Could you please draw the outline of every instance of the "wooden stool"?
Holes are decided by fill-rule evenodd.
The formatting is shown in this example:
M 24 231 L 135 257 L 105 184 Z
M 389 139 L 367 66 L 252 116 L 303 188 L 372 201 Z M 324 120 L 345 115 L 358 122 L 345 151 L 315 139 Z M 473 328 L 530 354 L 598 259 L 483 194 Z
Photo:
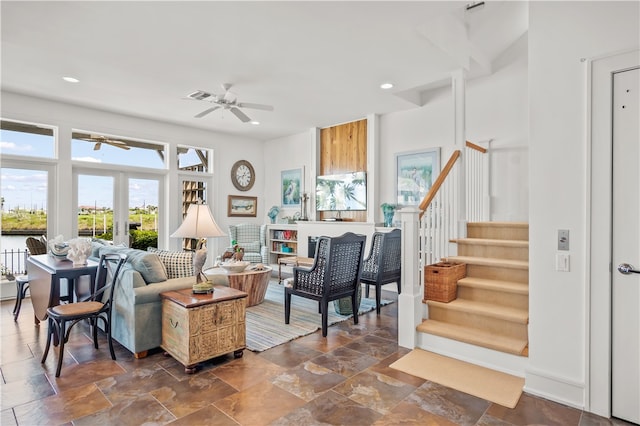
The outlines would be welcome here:
M 15 305 L 13 311 L 14 318 L 14 322 L 17 321 L 18 316 L 20 312 L 22 301 L 25 298 L 26 292 L 29 287 L 29 281 L 28 276 L 19 276 L 15 278 L 16 286 L 16 300 Z

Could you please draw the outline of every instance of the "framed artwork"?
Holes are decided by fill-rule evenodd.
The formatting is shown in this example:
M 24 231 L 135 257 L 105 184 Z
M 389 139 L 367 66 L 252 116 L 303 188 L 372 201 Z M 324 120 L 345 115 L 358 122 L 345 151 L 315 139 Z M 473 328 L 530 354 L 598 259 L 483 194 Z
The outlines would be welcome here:
M 294 207 L 299 208 L 301 205 L 301 193 L 303 189 L 302 174 L 302 168 L 287 170 L 281 172 L 281 204 L 283 208 L 289 208 Z
M 440 148 L 435 148 L 429 150 L 423 151 L 400 153 L 396 154 L 396 204 L 400 206 L 414 206 L 419 205 L 428 192 L 440 171 Z
M 256 217 L 257 211 L 257 197 L 229 195 L 228 198 L 228 217 Z

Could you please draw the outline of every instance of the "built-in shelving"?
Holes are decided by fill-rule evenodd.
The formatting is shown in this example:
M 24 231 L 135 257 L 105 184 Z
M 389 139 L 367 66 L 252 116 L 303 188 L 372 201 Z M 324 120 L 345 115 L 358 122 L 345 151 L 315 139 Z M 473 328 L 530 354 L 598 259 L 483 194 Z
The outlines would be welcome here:
M 272 264 L 277 264 L 278 258 L 282 256 L 298 256 L 298 236 L 297 225 L 293 224 L 275 224 L 273 225 L 268 225 L 269 262 Z

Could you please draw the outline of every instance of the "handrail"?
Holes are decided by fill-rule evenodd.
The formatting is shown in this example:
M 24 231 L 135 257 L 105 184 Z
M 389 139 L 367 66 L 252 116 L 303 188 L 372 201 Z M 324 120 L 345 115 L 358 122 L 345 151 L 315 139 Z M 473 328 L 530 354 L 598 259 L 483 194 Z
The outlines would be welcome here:
M 476 150 L 484 154 L 487 152 L 487 149 L 473 143 L 469 141 L 466 141 L 466 147 Z
M 452 154 L 450 158 L 445 166 L 432 186 L 422 201 L 419 206 L 420 211 L 419 219 L 422 219 L 422 216 L 440 188 L 448 175 L 454 166 L 457 160 L 461 154 L 461 150 L 455 150 Z

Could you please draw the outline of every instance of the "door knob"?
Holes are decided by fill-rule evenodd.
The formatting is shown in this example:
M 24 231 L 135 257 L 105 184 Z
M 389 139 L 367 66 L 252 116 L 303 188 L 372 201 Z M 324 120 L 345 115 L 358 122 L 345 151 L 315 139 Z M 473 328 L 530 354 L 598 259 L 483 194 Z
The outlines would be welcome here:
M 633 273 L 640 274 L 640 270 L 635 270 L 633 266 L 627 263 L 622 263 L 617 268 L 620 273 L 627 275 Z

